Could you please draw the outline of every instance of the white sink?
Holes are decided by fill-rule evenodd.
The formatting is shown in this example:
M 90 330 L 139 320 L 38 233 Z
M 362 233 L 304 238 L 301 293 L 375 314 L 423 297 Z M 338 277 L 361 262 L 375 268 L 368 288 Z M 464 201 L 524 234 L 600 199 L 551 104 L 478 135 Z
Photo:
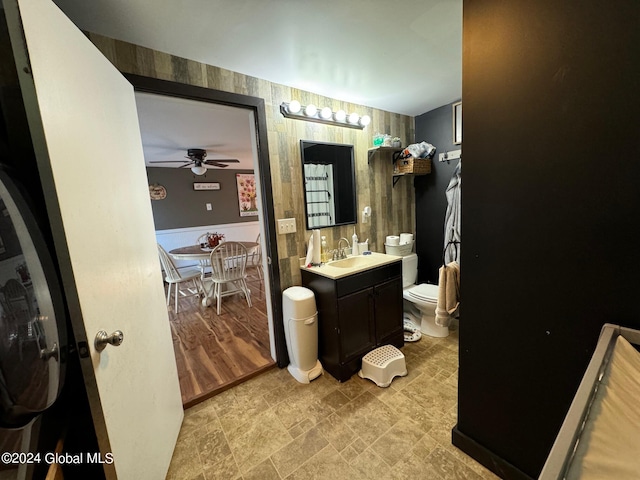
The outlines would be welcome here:
M 363 255 L 353 256 L 338 260 L 328 262 L 319 266 L 304 266 L 304 258 L 300 259 L 301 263 L 300 268 L 329 278 L 336 279 L 366 271 L 370 269 L 402 260 L 400 256 L 390 255 L 373 252 L 369 255 Z
M 327 264 L 330 266 L 340 268 L 349 268 L 365 266 L 370 265 L 377 263 L 374 258 L 370 255 L 366 256 L 360 256 L 350 257 L 343 259 L 332 261 Z

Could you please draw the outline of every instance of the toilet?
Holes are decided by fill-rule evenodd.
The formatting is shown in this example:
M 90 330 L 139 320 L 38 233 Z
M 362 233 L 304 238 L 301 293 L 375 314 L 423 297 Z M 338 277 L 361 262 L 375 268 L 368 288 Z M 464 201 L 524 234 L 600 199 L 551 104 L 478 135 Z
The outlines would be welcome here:
M 437 325 L 435 322 L 435 314 L 438 296 L 438 285 L 428 284 L 425 283 L 416 285 L 418 269 L 418 259 L 417 254 L 412 253 L 402 257 L 403 293 L 403 300 L 405 317 L 412 321 L 420 329 L 423 334 L 433 337 L 438 337 L 440 338 L 449 336 L 449 328 Z

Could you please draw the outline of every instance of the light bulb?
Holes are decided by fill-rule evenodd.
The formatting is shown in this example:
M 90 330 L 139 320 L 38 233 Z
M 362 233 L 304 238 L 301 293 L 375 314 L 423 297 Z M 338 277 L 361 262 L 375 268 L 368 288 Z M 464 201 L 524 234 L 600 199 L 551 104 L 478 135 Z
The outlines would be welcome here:
M 323 107 L 320 113 L 320 117 L 326 120 L 326 119 L 330 119 L 333 113 L 331 109 L 328 107 Z
M 346 112 L 343 110 L 339 110 L 334 114 L 335 116 L 335 120 L 340 122 L 344 122 L 346 118 Z
M 308 104 L 305 108 L 304 113 L 306 116 L 314 116 L 317 112 L 317 108 L 316 106 L 312 104 Z
M 360 118 L 360 122 L 358 123 L 364 127 L 370 124 L 371 120 L 371 118 L 367 115 L 365 115 Z
M 207 169 L 207 168 L 201 165 L 193 165 L 195 166 L 191 167 L 191 171 L 196 175 L 203 175 L 206 173 Z
M 348 118 L 349 123 L 353 124 L 357 124 L 360 118 L 358 114 L 356 113 L 351 113 Z
M 288 111 L 291 113 L 296 113 L 300 112 L 301 109 L 301 105 L 299 101 L 295 100 L 294 100 L 290 102 L 288 106 Z

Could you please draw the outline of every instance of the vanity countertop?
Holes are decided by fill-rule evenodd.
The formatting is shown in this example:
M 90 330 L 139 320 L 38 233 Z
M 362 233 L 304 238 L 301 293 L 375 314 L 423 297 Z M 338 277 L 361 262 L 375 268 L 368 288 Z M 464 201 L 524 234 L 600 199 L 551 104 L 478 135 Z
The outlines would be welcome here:
M 305 259 L 300 258 L 300 268 L 307 271 L 330 278 L 335 279 L 341 278 L 370 269 L 396 262 L 401 261 L 402 257 L 394 255 L 373 252 L 369 255 L 363 255 L 349 256 L 344 259 L 332 261 L 316 266 L 308 267 L 304 265 Z

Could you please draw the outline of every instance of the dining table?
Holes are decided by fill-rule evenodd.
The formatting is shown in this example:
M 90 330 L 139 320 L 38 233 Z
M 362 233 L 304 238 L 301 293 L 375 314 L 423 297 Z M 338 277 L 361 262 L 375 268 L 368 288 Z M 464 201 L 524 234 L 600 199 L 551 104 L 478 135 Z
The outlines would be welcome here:
M 199 244 L 186 246 L 173 249 L 168 252 L 175 260 L 190 260 L 198 262 L 202 273 L 202 278 L 204 278 L 205 269 L 210 266 L 210 255 L 213 248 Z M 246 248 L 248 255 L 251 255 L 259 245 L 256 241 L 234 241 L 241 244 Z
M 209 261 L 211 252 L 214 249 L 207 246 L 203 246 L 198 244 L 181 247 L 173 249 L 168 252 L 175 260 L 195 260 L 199 262 L 205 261 L 205 262 Z M 248 254 L 250 255 L 259 244 L 253 241 L 234 241 L 241 244 L 246 248 Z

